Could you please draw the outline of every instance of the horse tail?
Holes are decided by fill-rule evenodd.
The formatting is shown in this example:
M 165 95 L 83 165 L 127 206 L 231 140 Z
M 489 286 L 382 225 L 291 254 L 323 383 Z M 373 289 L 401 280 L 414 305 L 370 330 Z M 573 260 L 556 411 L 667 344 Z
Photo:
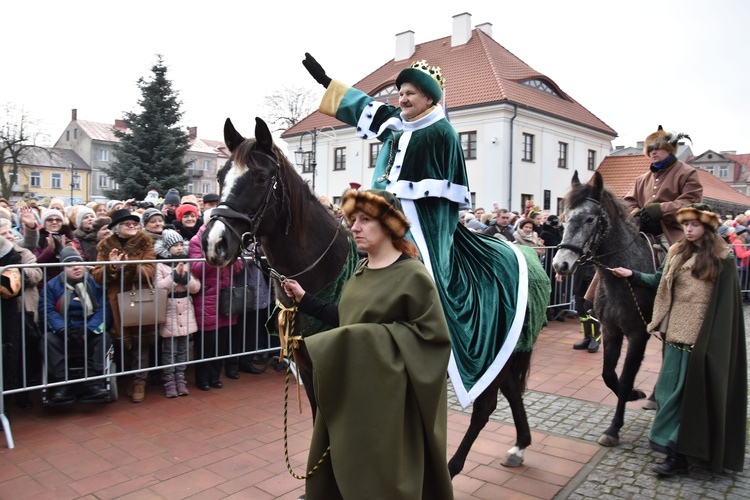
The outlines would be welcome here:
M 507 376 L 512 378 L 511 382 L 520 389 L 520 393 L 523 394 L 526 390 L 526 385 L 530 371 L 532 351 L 515 351 L 510 357 L 507 363 L 508 365 L 508 374 Z

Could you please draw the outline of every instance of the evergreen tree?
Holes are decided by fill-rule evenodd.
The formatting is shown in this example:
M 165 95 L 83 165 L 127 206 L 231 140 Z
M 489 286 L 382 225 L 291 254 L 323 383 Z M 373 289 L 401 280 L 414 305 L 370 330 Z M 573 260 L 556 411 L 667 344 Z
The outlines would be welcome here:
M 143 200 L 150 189 L 155 189 L 164 195 L 171 187 L 182 190 L 189 180 L 186 171 L 185 156 L 189 148 L 189 135 L 178 126 L 182 114 L 176 92 L 172 88 L 172 82 L 166 78 L 167 69 L 160 54 L 156 63 L 151 70 L 153 74 L 151 80 L 140 78 L 137 83 L 143 97 L 138 103 L 143 110 L 139 113 L 126 113 L 124 117 L 130 131 L 114 130 L 120 142 L 114 146 L 115 157 L 110 167 L 104 169 L 107 174 L 117 182 L 119 188 L 105 192 L 110 198 L 122 200 L 132 198 Z

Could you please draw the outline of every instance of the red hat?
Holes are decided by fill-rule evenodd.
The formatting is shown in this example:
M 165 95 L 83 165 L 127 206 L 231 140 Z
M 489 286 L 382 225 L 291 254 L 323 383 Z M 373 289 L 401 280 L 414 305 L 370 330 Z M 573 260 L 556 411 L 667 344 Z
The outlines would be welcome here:
M 198 208 L 191 204 L 187 203 L 179 206 L 175 211 L 176 219 L 181 222 L 183 217 L 186 213 L 190 212 L 194 213 L 196 217 L 199 215 Z

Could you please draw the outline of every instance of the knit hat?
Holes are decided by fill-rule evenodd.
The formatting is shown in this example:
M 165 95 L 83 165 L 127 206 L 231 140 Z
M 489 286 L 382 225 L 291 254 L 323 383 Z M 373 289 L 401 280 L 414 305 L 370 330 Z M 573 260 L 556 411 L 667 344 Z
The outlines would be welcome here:
M 719 235 L 723 238 L 727 238 L 729 236 L 730 232 L 729 233 L 730 228 L 726 225 L 723 224 L 718 227 L 717 231 Z
M 107 202 L 106 207 L 106 211 L 109 212 L 111 211 L 116 204 L 123 203 L 119 200 L 111 200 Z
M 191 194 L 187 195 L 186 195 L 181 198 L 180 204 L 183 204 L 188 203 L 198 207 L 199 204 L 198 199 L 195 195 Z
M 738 236 L 743 234 L 747 232 L 747 227 L 742 225 L 739 225 L 735 226 L 735 231 Z
M 397 237 L 400 238 L 404 237 L 409 228 L 409 222 L 403 213 L 400 201 L 389 192 L 381 190 L 358 191 L 353 189 L 345 192 L 342 198 L 341 207 L 347 219 L 351 224 L 352 219 L 352 215 L 356 210 L 360 210 L 373 217 L 379 220 L 381 224 Z
M 61 263 L 70 262 L 82 262 L 83 260 L 82 256 L 78 252 L 73 246 L 66 246 L 60 251 L 59 258 Z
M 43 212 L 41 219 L 41 224 L 44 225 L 47 219 L 51 217 L 57 217 L 64 221 L 64 217 L 62 213 L 58 210 L 54 209 L 48 209 Z
M 109 217 L 104 216 L 106 217 L 100 217 L 95 220 L 92 227 L 92 231 L 97 232 L 103 228 L 101 227 L 107 226 L 111 223 L 112 219 Z
M 442 76 L 441 68 L 436 66 L 429 66 L 426 60 L 421 60 L 413 63 L 410 67 L 405 69 L 400 72 L 396 80 L 396 85 L 399 90 L 403 83 L 413 83 L 432 99 L 435 105 L 441 100 L 445 82 Z
M 197 216 L 199 215 L 197 207 L 189 203 L 181 205 L 176 209 L 175 214 L 177 220 L 181 222 L 185 214 L 189 212 L 193 213 Z
M 174 205 L 180 205 L 180 196 L 178 190 L 174 188 L 171 188 L 164 197 L 163 204 Z
M 560 223 L 558 216 L 557 216 L 553 214 L 547 217 L 547 221 L 549 225 L 555 226 L 559 225 L 559 221 Z
M 659 125 L 658 130 L 648 136 L 644 142 L 644 147 L 643 151 L 645 156 L 650 157 L 650 152 L 653 150 L 662 149 L 674 154 L 676 153 L 679 140 L 685 138 L 692 141 L 689 135 L 683 133 L 669 132 L 664 131 L 661 125 Z
M 678 223 L 682 224 L 687 221 L 698 220 L 705 225 L 709 226 L 714 229 L 718 228 L 720 224 L 720 219 L 718 215 L 714 213 L 711 207 L 704 203 L 696 203 L 686 205 L 677 211 L 676 215 L 676 219 Z M 740 226 L 737 226 L 735 229 L 738 234 Z
M 75 218 L 76 228 L 80 228 L 82 222 L 85 215 L 89 214 L 96 217 L 95 213 L 92 209 L 85 206 L 80 206 L 76 213 Z
M 177 243 L 183 243 L 184 241 L 181 235 L 177 231 L 170 229 L 165 229 L 162 234 L 161 241 L 165 249 L 167 250 Z
M 153 208 L 147 208 L 141 216 L 141 223 L 144 228 L 150 219 L 156 216 L 160 216 L 163 220 L 163 215 L 159 209 Z

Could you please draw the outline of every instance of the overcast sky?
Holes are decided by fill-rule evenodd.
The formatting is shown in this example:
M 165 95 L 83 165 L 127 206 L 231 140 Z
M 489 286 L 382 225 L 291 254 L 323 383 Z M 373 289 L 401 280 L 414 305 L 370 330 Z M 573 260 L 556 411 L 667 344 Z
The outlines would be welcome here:
M 240 132 L 252 136 L 255 115 L 262 113 L 263 98 L 282 85 L 319 89 L 300 63 L 305 51 L 312 52 L 331 76 L 351 85 L 394 57 L 396 33 L 413 30 L 417 44 L 451 35 L 453 16 L 464 12 L 472 14 L 472 26 L 487 22 L 493 24 L 493 38 L 533 68 L 549 77 L 563 90 L 619 133 L 612 145 L 634 146 L 658 126 L 690 134 L 695 155 L 710 149 L 750 153 L 750 97 L 750 2 L 746 0 L 688 0 L 680 2 L 579 0 L 383 2 L 378 4 L 336 0 L 326 2 L 300 1 L 262 2 L 211 0 L 101 2 L 84 0 L 74 2 L 14 0 L 3 6 L 3 75 L 0 81 L 0 102 L 22 106 L 54 143 L 70 120 L 70 110 L 77 107 L 79 119 L 113 124 L 126 111 L 137 111 L 137 79 L 148 76 L 158 53 L 164 56 L 169 75 L 183 102 L 184 125 L 197 126 L 199 137 L 221 141 L 224 118 L 231 117 Z M 375 5 L 393 5 L 391 10 L 365 11 Z

